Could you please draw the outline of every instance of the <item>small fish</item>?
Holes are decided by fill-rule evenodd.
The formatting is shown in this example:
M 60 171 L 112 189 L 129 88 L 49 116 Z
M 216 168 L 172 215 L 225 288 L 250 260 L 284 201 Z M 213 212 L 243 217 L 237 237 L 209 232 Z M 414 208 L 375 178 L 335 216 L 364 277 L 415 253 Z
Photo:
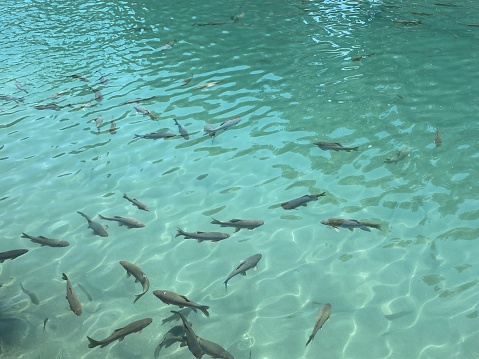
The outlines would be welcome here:
M 140 200 L 130 198 L 125 192 L 122 197 L 126 199 L 134 205 L 138 207 L 140 209 L 145 211 L 149 211 L 150 209 L 147 205 L 139 201 Z
M 331 218 L 319 222 L 322 224 L 330 226 L 337 230 L 340 228 L 346 228 L 352 231 L 356 228 L 366 231 L 370 232 L 369 228 L 375 228 L 381 230 L 380 224 L 373 223 L 364 221 L 360 221 L 353 219 Z
M 442 145 L 442 138 L 440 133 L 438 129 L 437 128 L 435 135 L 434 142 L 436 147 L 438 147 Z
M 211 22 L 213 21 L 206 23 L 195 23 L 191 26 L 214 26 L 227 24 L 224 22 Z
M 97 341 L 87 336 L 89 343 L 88 347 L 93 348 L 99 346 L 102 348 L 117 340 L 122 341 L 124 337 L 130 334 L 138 332 L 141 333 L 142 329 L 143 329 L 153 322 L 153 318 L 146 318 L 131 323 L 121 328 L 114 330 L 112 334 L 108 337 L 102 340 Z
M 325 196 L 325 192 L 320 193 L 312 195 L 305 195 L 301 197 L 285 202 L 281 204 L 281 207 L 286 210 L 294 209 L 301 206 L 307 206 L 307 203 L 313 201 L 317 200 L 321 196 Z
M 363 55 L 353 56 L 351 57 L 351 61 L 359 61 L 367 57 L 374 55 L 374 53 L 370 53 L 372 54 L 367 54 Z
M 55 239 L 49 238 L 43 236 L 39 236 L 37 237 L 29 235 L 25 233 L 22 233 L 22 238 L 27 238 L 31 240 L 32 242 L 40 244 L 41 246 L 60 247 L 64 247 L 69 246 L 69 242 L 62 240 Z
M 105 76 L 101 75 L 101 78 L 100 76 L 99 81 L 102 85 L 107 86 L 109 85 L 109 81 L 108 80 Z
M 198 337 L 197 338 L 197 339 L 203 353 L 207 355 L 209 355 L 213 358 L 234 359 L 233 355 L 230 353 L 228 351 L 218 344 L 202 338 Z
M 199 231 L 195 232 L 186 232 L 179 228 L 177 229 L 178 233 L 174 236 L 177 237 L 183 235 L 185 239 L 195 239 L 200 243 L 207 240 L 214 242 L 220 241 L 229 238 L 230 236 L 229 234 L 220 232 L 203 232 Z
M 192 77 L 185 79 L 181 85 L 179 86 L 185 86 L 194 78 Z
M 178 320 L 181 318 L 176 314 L 174 314 L 162 320 L 162 325 L 165 323 L 176 320 Z M 193 309 L 188 307 L 180 310 L 179 310 L 185 317 L 188 316 Z
M 67 89 L 62 90 L 58 92 L 51 96 L 49 97 L 52 98 L 58 98 L 64 94 L 65 94 L 71 91 L 71 88 L 67 88 Z
M 210 81 L 212 82 L 208 82 L 204 84 L 200 85 L 194 88 L 197 89 L 203 89 L 212 87 L 216 85 L 222 81 Z
M 15 84 L 18 90 L 23 91 L 28 94 L 28 91 L 23 88 L 21 83 L 17 81 Z
M 409 156 L 410 152 L 410 150 L 408 149 L 400 149 L 402 150 L 398 151 L 394 157 L 389 159 L 390 158 L 386 158 L 385 163 L 392 163 L 397 164 L 397 162 L 398 162 Z
M 227 284 L 230 279 L 239 274 L 243 275 L 244 276 L 246 275 L 246 271 L 252 268 L 256 269 L 258 263 L 262 257 L 262 254 L 256 254 L 254 255 L 249 257 L 244 260 L 242 260 L 238 266 L 231 272 L 227 278 L 224 283 L 225 285 L 225 289 L 227 289 Z
M 220 221 L 213 218 L 212 219 L 212 224 L 218 224 L 222 227 L 231 227 L 235 228 L 235 232 L 237 232 L 241 229 L 244 228 L 250 230 L 252 230 L 264 224 L 264 220 L 248 219 L 232 219 L 228 221 Z
M 469 24 L 464 25 L 466 26 L 473 27 L 479 27 L 479 23 L 473 23 Z
M 116 124 L 115 120 L 111 120 L 110 123 L 110 127 L 109 131 L 112 135 L 116 134 L 118 129 Z
M 452 7 L 458 7 L 457 5 L 450 3 L 432 3 L 437 6 Z
M 209 311 L 208 313 L 209 306 L 201 305 L 190 300 L 185 296 L 170 291 L 160 290 L 156 290 L 152 293 L 164 303 L 168 305 L 176 305 L 181 308 L 186 307 L 191 307 L 196 313 L 196 309 L 201 310 L 205 315 L 205 316 L 209 317 Z
M 152 113 L 148 110 L 144 108 L 144 107 L 140 105 L 137 105 L 133 108 L 138 112 L 139 112 L 144 115 L 149 117 L 154 120 L 157 120 L 157 116 Z
M 2 263 L 6 260 L 12 260 L 22 255 L 27 253 L 29 251 L 26 249 L 18 249 L 14 250 L 11 250 L 3 252 L 0 252 L 0 263 Z
M 434 14 L 422 12 L 411 12 L 411 14 L 423 16 L 431 16 Z
M 354 151 L 358 151 L 359 147 L 358 146 L 354 147 L 345 147 L 340 144 L 341 143 L 321 142 L 315 142 L 314 144 L 318 146 L 320 149 L 324 150 L 343 151 L 348 151 L 346 152 Z
M 133 264 L 126 261 L 120 261 L 119 263 L 123 266 L 127 273 L 127 277 L 131 276 L 132 274 L 135 279 L 135 283 L 140 282 L 142 286 L 143 290 L 140 294 L 135 296 L 135 299 L 133 303 L 134 303 L 144 295 L 149 289 L 150 284 L 148 279 L 141 269 L 137 266 Z
M 174 121 L 178 128 L 179 132 L 184 139 L 187 140 L 189 139 L 189 135 L 187 131 L 180 125 L 176 119 L 174 119 Z
M 237 117 L 225 121 L 220 124 L 221 125 L 216 128 L 212 128 L 214 127 L 207 123 L 204 127 L 204 132 L 210 135 L 211 136 L 215 136 L 216 132 L 220 131 L 221 130 L 225 130 L 236 125 L 241 121 L 241 117 Z
M 0 100 L 3 100 L 9 102 L 9 101 L 13 101 L 17 103 L 23 103 L 24 101 L 24 97 L 20 98 L 9 95 L 0 95 Z
M 51 104 L 39 105 L 35 105 L 34 108 L 38 110 L 58 110 L 64 107 L 65 106 L 61 106 L 54 103 L 49 103 Z
M 327 303 L 321 308 L 321 309 L 318 315 L 317 320 L 313 329 L 312 333 L 306 343 L 306 346 L 313 340 L 315 336 L 319 329 L 321 329 L 325 322 L 326 322 L 330 315 L 331 309 L 331 304 Z
M 98 235 L 102 237 L 108 237 L 108 235 L 107 230 L 106 232 L 107 227 L 100 224 L 100 223 L 93 221 L 90 217 L 79 211 L 77 211 L 77 213 L 83 216 L 88 222 L 88 228 L 92 229 L 95 235 Z
M 161 350 L 163 347 L 167 348 L 172 345 L 178 342 L 181 343 L 184 341 L 185 329 L 184 325 L 179 325 L 173 327 L 165 334 L 156 348 L 154 354 L 154 358 L 157 359 Z M 181 319 L 175 312 L 172 316 L 176 318 Z
M 43 324 L 43 331 L 45 331 L 46 325 L 49 319 L 50 318 L 45 318 Z
M 86 77 L 82 75 L 78 74 L 73 74 L 75 75 L 70 75 L 65 77 L 78 79 L 84 82 L 89 82 L 89 79 Z
M 115 216 L 113 217 L 106 217 L 100 214 L 99 215 L 100 218 L 105 220 L 114 221 L 118 222 L 119 226 L 126 226 L 129 228 L 140 228 L 145 227 L 145 224 L 141 222 L 134 218 L 128 217 Z
M 62 273 L 62 279 L 67 281 L 66 288 L 66 298 L 69 304 L 70 309 L 79 317 L 82 313 L 82 305 L 78 298 L 73 290 L 72 284 L 68 278 L 65 273 Z
M 172 46 L 178 41 L 174 40 L 170 40 L 172 41 L 169 41 L 165 44 L 159 47 L 158 50 L 160 51 L 164 51 L 172 48 Z
M 94 119 L 96 127 L 99 133 L 101 126 L 102 122 L 103 124 L 103 119 L 101 115 L 100 115 Z
M 93 299 L 91 295 L 88 291 L 82 284 L 79 283 L 77 284 L 78 286 L 83 292 L 89 300 L 90 301 L 94 300 Z
M 103 96 L 100 90 L 96 89 L 93 89 L 91 86 L 90 89 L 91 90 L 93 91 L 95 96 L 95 100 L 98 102 L 101 102 L 103 100 Z
M 128 100 L 121 103 L 119 104 L 122 105 L 136 103 L 144 101 L 147 101 L 155 98 L 157 96 L 151 96 L 153 97 L 143 98 L 136 98 L 132 100 Z
M 36 294 L 31 291 L 28 290 L 24 288 L 21 282 L 20 281 L 20 286 L 22 291 L 28 296 L 33 304 L 38 305 L 40 302 Z
M 152 133 L 142 135 L 134 134 L 135 138 L 152 139 L 154 140 L 159 139 L 166 139 L 174 137 L 177 135 L 166 132 L 154 132 Z
M 406 25 L 417 25 L 421 24 L 421 21 L 417 20 L 397 19 L 399 20 L 392 20 L 392 22 L 397 23 L 403 24 Z

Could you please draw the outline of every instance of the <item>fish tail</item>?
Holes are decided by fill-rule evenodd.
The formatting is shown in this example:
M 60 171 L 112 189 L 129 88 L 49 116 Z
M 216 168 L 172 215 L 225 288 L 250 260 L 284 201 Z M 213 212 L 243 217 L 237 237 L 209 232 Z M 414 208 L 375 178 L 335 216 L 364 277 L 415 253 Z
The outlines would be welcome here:
M 88 347 L 91 348 L 93 348 L 99 345 L 101 345 L 101 343 L 100 342 L 93 339 L 87 336 L 88 341 L 89 339 L 89 343 Z
M 106 219 L 106 217 L 102 216 L 104 215 L 98 214 L 98 216 L 102 219 Z
M 352 147 L 351 150 L 354 151 L 358 151 L 359 147 L 360 146 L 355 146 L 357 147 Z
M 123 196 L 123 198 L 127 199 L 128 197 L 126 193 L 124 193 Z
M 205 316 L 209 317 L 209 313 L 207 309 L 209 309 L 209 306 L 199 306 L 198 309 L 200 309 L 205 315 Z
M 142 293 L 138 295 L 135 295 L 135 299 L 133 303 L 133 304 L 137 302 L 135 301 L 137 301 L 141 298 L 144 293 Z
M 215 224 L 220 224 L 222 223 L 214 218 L 212 218 L 212 222 L 210 223 Z
M 29 237 L 26 233 L 22 232 L 22 236 L 20 237 L 25 238 L 29 238 Z
M 312 336 L 310 336 L 308 340 L 309 341 L 307 341 L 305 346 L 307 346 L 311 341 L 314 337 Z
M 176 233 L 175 238 L 181 235 L 185 235 L 185 233 L 181 228 L 177 228 L 177 235 Z
M 371 232 L 371 231 L 367 226 L 364 226 L 360 227 L 361 230 Z
M 62 273 L 62 279 L 64 280 L 68 280 L 68 278 L 65 273 Z

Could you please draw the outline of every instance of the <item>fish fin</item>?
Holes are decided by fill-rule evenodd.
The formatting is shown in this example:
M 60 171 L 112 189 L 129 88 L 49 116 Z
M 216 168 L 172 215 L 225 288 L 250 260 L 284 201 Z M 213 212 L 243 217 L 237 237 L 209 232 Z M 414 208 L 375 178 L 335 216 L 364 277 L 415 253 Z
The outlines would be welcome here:
M 209 306 L 200 306 L 199 309 L 204 313 L 206 317 L 209 317 L 209 311 L 208 313 Z
M 123 337 L 125 336 L 121 337 L 117 340 L 120 342 L 123 341 L 125 337 Z
M 347 228 L 351 231 L 353 231 L 353 228 Z
M 240 273 L 242 276 L 246 276 L 246 271 L 244 271 Z
M 104 219 L 106 219 L 106 217 L 102 216 L 104 215 L 98 214 L 99 218 Z
M 88 341 L 89 339 L 89 343 L 88 347 L 90 348 L 93 348 L 101 344 L 100 343 L 100 342 L 93 339 L 87 336 Z
M 240 228 L 236 228 L 234 233 L 238 232 L 239 230 L 240 232 Z
M 371 231 L 368 227 L 364 226 L 362 226 L 358 228 L 362 229 L 360 230 L 371 232 Z
M 201 239 L 197 239 L 197 242 L 200 243 L 204 240 Z

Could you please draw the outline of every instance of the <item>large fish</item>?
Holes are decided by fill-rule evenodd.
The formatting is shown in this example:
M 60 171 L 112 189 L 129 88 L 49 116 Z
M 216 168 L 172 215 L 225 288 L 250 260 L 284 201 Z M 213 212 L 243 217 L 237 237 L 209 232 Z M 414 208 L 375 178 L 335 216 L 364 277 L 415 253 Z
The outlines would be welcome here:
M 113 217 L 106 217 L 100 214 L 99 215 L 100 218 L 105 220 L 114 221 L 118 222 L 119 226 L 123 226 L 124 225 L 128 227 L 129 228 L 140 228 L 145 227 L 145 224 L 141 222 L 134 218 L 128 217 L 115 216 Z
M 322 224 L 330 226 L 337 230 L 340 228 L 346 228 L 352 231 L 356 228 L 366 231 L 370 232 L 369 227 L 374 228 L 381 230 L 380 224 L 373 223 L 364 221 L 360 221 L 353 219 L 331 218 L 319 222 Z
M 156 120 L 157 118 L 158 117 L 151 112 L 142 106 L 141 105 L 137 105 L 133 108 L 138 112 L 146 116 L 149 116 L 151 119 Z
M 125 336 L 133 333 L 140 332 L 147 326 L 152 323 L 152 318 L 146 318 L 131 323 L 121 328 L 114 330 L 112 334 L 108 337 L 102 340 L 97 341 L 87 336 L 89 343 L 88 347 L 93 348 L 99 346 L 102 348 L 117 340 L 122 341 Z
M 79 317 L 82 313 L 82 305 L 78 298 L 73 290 L 72 284 L 68 278 L 65 273 L 62 273 L 62 279 L 67 281 L 66 288 L 66 298 L 69 304 L 70 309 Z
M 69 246 L 69 242 L 62 240 L 55 239 L 42 236 L 37 236 L 39 237 L 29 235 L 25 233 L 22 233 L 22 238 L 27 238 L 31 240 L 32 242 L 40 244 L 41 246 L 60 247 L 64 247 Z
M 325 196 L 325 192 L 321 192 L 323 193 L 312 195 L 305 195 L 301 197 L 285 202 L 281 204 L 281 207 L 286 210 L 294 209 L 301 206 L 307 206 L 307 203 L 313 201 L 317 200 L 321 196 Z
M 210 241 L 215 242 L 223 240 L 229 238 L 230 236 L 229 234 L 220 232 L 203 232 L 199 231 L 195 232 L 186 232 L 179 228 L 177 229 L 178 233 L 174 236 L 177 237 L 183 235 L 185 239 L 195 239 L 200 243 L 207 240 Z
M 190 300 L 185 296 L 170 291 L 162 290 L 156 290 L 152 292 L 156 297 L 160 299 L 163 303 L 168 304 L 176 305 L 181 308 L 186 307 L 191 307 L 195 312 L 197 308 L 200 310 L 209 318 L 209 311 L 208 313 L 209 306 L 201 305 Z
M 345 151 L 349 152 L 352 151 L 356 151 L 360 148 L 358 146 L 354 147 L 345 147 L 340 144 L 341 143 L 321 142 L 315 142 L 314 144 L 318 146 L 320 149 L 325 150 L 341 151 Z
M 230 279 L 239 274 L 240 274 L 244 276 L 246 275 L 246 271 L 252 268 L 255 268 L 262 257 L 262 254 L 256 254 L 252 256 L 251 256 L 240 262 L 240 264 L 231 272 L 227 278 L 224 283 L 225 284 L 225 288 L 227 288 L 227 284 Z
M 137 138 L 150 139 L 156 140 L 157 139 L 166 139 L 174 137 L 176 137 L 176 135 L 171 133 L 165 132 L 155 132 L 151 133 L 142 135 L 135 134 L 134 136 Z
M 0 252 L 0 263 L 2 263 L 6 260 L 12 260 L 28 252 L 28 250 L 26 249 L 17 249 L 15 250 L 11 250 L 3 252 Z
M 77 211 L 77 213 L 83 216 L 88 222 L 88 228 L 92 229 L 95 235 L 98 235 L 102 237 L 108 237 L 108 234 L 106 230 L 109 227 L 105 226 L 104 226 L 97 222 L 93 221 L 90 217 L 79 211 Z
M 163 347 L 167 348 L 172 345 L 176 343 L 183 343 L 185 334 L 185 329 L 184 325 L 179 325 L 173 327 L 165 334 L 156 348 L 154 354 L 154 358 L 157 359 L 161 350 Z M 174 314 L 174 317 L 182 318 L 175 314 Z
M 209 355 L 213 358 L 232 359 L 234 359 L 233 355 L 230 353 L 228 351 L 218 344 L 202 338 L 198 337 L 197 338 L 198 342 L 204 354 Z
M 228 221 L 220 221 L 213 218 L 212 219 L 212 224 L 218 224 L 222 227 L 231 227 L 235 228 L 235 232 L 239 231 L 239 230 L 244 228 L 245 229 L 251 230 L 260 226 L 264 224 L 264 220 L 248 219 L 232 219 Z
M 135 282 L 140 282 L 142 286 L 143 290 L 140 294 L 135 296 L 135 299 L 133 303 L 134 303 L 144 295 L 149 289 L 150 284 L 148 279 L 142 270 L 137 266 L 133 264 L 126 261 L 120 261 L 119 263 L 123 266 L 127 273 L 127 278 L 128 276 L 129 278 L 131 274 L 135 278 Z
M 331 309 L 331 305 L 332 304 L 326 303 L 321 309 L 318 315 L 316 323 L 310 336 L 306 343 L 306 346 L 313 340 L 315 336 L 319 329 L 321 329 L 325 322 L 326 322 L 330 315 Z
M 129 197 L 128 196 L 125 192 L 125 194 L 123 194 L 123 198 L 127 199 L 129 201 L 134 205 L 138 207 L 140 209 L 145 211 L 149 211 L 150 209 L 147 205 L 143 203 L 136 199 L 133 199 Z
M 401 150 L 397 152 L 395 156 L 391 158 L 386 158 L 385 163 L 392 163 L 397 164 L 397 162 L 398 162 L 409 156 L 410 152 L 410 150 L 408 149 L 401 149 Z
M 212 136 L 215 136 L 216 132 L 220 131 L 221 130 L 225 130 L 231 127 L 236 125 L 241 121 L 241 117 L 237 117 L 225 121 L 220 124 L 221 125 L 216 128 L 215 128 L 209 124 L 204 125 L 204 132 Z
M 176 311 L 172 311 L 170 312 L 175 313 L 180 316 L 184 326 L 185 330 L 186 340 L 188 348 L 193 355 L 197 358 L 201 358 L 203 356 L 203 352 L 200 345 L 197 337 L 190 324 L 186 319 L 180 312 Z
M 178 128 L 178 130 L 181 136 L 186 140 L 190 139 L 189 138 L 189 135 L 187 131 L 180 125 L 176 119 L 174 119 L 174 121 Z

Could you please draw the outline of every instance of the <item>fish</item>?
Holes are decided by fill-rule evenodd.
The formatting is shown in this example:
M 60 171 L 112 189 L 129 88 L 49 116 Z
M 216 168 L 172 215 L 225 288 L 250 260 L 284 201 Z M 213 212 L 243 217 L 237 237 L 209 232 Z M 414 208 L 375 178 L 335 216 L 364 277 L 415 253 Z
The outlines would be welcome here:
M 89 300 L 90 301 L 94 300 L 93 299 L 91 295 L 87 290 L 82 284 L 79 283 L 77 284 L 78 286 L 83 292 Z
M 137 98 L 130 100 L 125 101 L 119 104 L 122 105 L 128 104 L 141 102 L 143 101 L 147 101 L 155 98 L 157 96 L 150 96 L 152 97 L 144 98 Z
M 212 136 L 215 136 L 216 132 L 220 131 L 221 130 L 225 130 L 231 127 L 236 125 L 241 121 L 241 117 L 237 117 L 235 118 L 229 119 L 221 123 L 217 128 L 213 128 L 210 124 L 206 124 L 204 127 L 204 132 Z
M 410 150 L 408 149 L 401 149 L 401 150 L 397 152 L 395 156 L 392 158 L 386 158 L 385 163 L 392 163 L 397 164 L 397 162 L 398 162 L 409 156 L 410 152 Z
M 397 23 L 408 25 L 417 25 L 421 24 L 421 21 L 417 20 L 399 19 L 397 20 L 392 20 L 392 22 Z
M 154 140 L 159 139 L 166 139 L 174 137 L 177 135 L 166 132 L 154 132 L 152 133 L 142 135 L 134 134 L 135 138 L 152 139 Z
M 70 75 L 65 77 L 71 78 L 75 78 L 80 80 L 84 82 L 89 82 L 89 79 L 86 77 L 82 75 L 78 74 L 73 74 L 75 75 Z
M 26 249 L 18 249 L 14 250 L 11 250 L 3 252 L 0 252 L 0 263 L 2 263 L 6 260 L 12 260 L 18 257 L 27 253 L 29 251 Z
M 115 216 L 113 217 L 106 217 L 100 214 L 99 215 L 100 218 L 105 220 L 114 221 L 118 222 L 119 226 L 123 226 L 124 225 L 128 227 L 129 228 L 140 228 L 145 227 L 145 224 L 141 222 L 134 218 L 128 217 Z
M 114 330 L 112 334 L 108 337 L 104 339 L 100 340 L 95 340 L 88 336 L 86 337 L 89 341 L 88 348 L 93 348 L 99 346 L 102 348 L 117 340 L 122 341 L 124 337 L 130 334 L 138 332 L 141 333 L 142 329 L 143 329 L 152 323 L 153 319 L 151 318 L 143 318 L 145 319 L 138 320 L 127 325 L 121 328 Z
M 438 129 L 437 128 L 435 135 L 434 142 L 436 147 L 438 147 L 442 145 L 442 138 L 440 133 Z
M 145 211 L 149 211 L 150 209 L 147 205 L 139 201 L 140 200 L 130 198 L 125 192 L 122 197 L 126 199 L 134 205 L 138 207 L 140 209 Z
M 192 77 L 185 79 L 180 86 L 185 86 L 194 78 Z
M 245 229 L 252 230 L 264 224 L 264 220 L 248 219 L 232 219 L 228 221 L 220 221 L 213 218 L 212 219 L 211 223 L 214 224 L 218 224 L 222 227 L 231 227 L 235 228 L 235 233 L 244 228 Z
M 411 14 L 423 16 L 431 16 L 434 14 L 422 12 L 411 12 Z
M 107 86 L 109 85 L 109 82 L 107 78 L 103 75 L 101 75 L 101 78 L 100 76 L 99 81 L 102 85 Z
M 225 285 L 225 289 L 227 289 L 227 284 L 230 279 L 239 274 L 243 275 L 244 276 L 246 275 L 246 271 L 252 268 L 256 269 L 258 263 L 262 257 L 262 254 L 255 254 L 241 261 L 239 265 L 230 273 L 224 283 Z
M 207 23 L 195 23 L 191 26 L 206 26 L 223 25 L 227 23 L 223 22 L 215 22 L 211 21 Z
M 321 308 L 321 309 L 318 315 L 316 323 L 310 336 L 306 343 L 306 346 L 313 340 L 315 336 L 319 329 L 321 329 L 324 324 L 328 319 L 330 315 L 331 311 L 331 304 L 327 303 Z
M 348 151 L 346 152 L 354 151 L 358 151 L 359 147 L 360 146 L 350 147 L 345 147 L 340 144 L 341 143 L 321 142 L 316 142 L 313 144 L 317 145 L 320 149 L 324 150 L 343 151 Z
M 203 352 L 201 348 L 197 337 L 190 324 L 186 319 L 180 312 L 176 311 L 172 311 L 170 312 L 175 313 L 180 316 L 183 323 L 185 329 L 186 341 L 188 348 L 193 355 L 197 358 L 201 358 L 203 356 Z
M 367 57 L 374 55 L 374 53 L 371 53 L 369 54 L 354 56 L 351 57 L 351 61 L 359 61 Z
M 67 89 L 62 90 L 55 93 L 54 95 L 50 96 L 50 98 L 58 98 L 62 95 L 67 93 L 71 91 L 71 88 L 67 88 Z
M 45 331 L 46 325 L 49 319 L 50 318 L 45 318 L 43 324 L 43 331 Z
M 176 320 L 178 320 L 181 318 L 176 314 L 174 314 L 162 320 L 162 325 L 165 323 Z M 180 310 L 179 310 L 185 317 L 188 316 L 193 309 L 188 307 Z
M 174 40 L 170 40 L 172 41 L 169 41 L 163 45 L 158 48 L 158 49 L 160 52 L 163 51 L 173 48 L 171 47 L 178 41 Z
M 204 354 L 209 355 L 213 358 L 234 359 L 233 355 L 230 353 L 228 351 L 218 344 L 202 338 L 197 336 L 197 339 L 201 349 Z
M 113 135 L 117 133 L 117 128 L 115 120 L 111 120 L 110 122 L 110 126 L 109 133 Z
M 97 222 L 93 221 L 90 217 L 79 211 L 76 212 L 84 217 L 85 217 L 88 222 L 88 228 L 92 229 L 95 235 L 98 235 L 102 237 L 108 237 L 108 234 L 106 230 L 109 227 L 105 226 L 104 226 Z
M 157 116 L 152 113 L 148 110 L 144 108 L 144 107 L 140 105 L 136 105 L 135 107 L 134 105 L 134 109 L 138 112 L 146 116 L 149 116 L 151 119 L 156 120 L 157 120 Z
M 28 290 L 24 288 L 21 282 L 20 281 L 20 286 L 22 291 L 28 296 L 33 304 L 38 305 L 40 302 L 36 294 L 31 291 Z
M 179 325 L 173 327 L 165 334 L 156 348 L 154 354 L 154 358 L 156 359 L 159 357 L 159 353 L 163 347 L 167 348 L 177 342 L 181 343 L 184 341 L 185 329 L 184 325 Z M 173 317 L 178 317 L 178 315 L 174 313 Z
M 174 119 L 174 121 L 178 128 L 178 130 L 182 137 L 186 140 L 190 139 L 189 138 L 189 135 L 187 131 L 180 125 L 176 119 Z
M 42 236 L 37 236 L 39 237 L 29 235 L 25 233 L 22 233 L 22 238 L 27 238 L 31 240 L 32 242 L 40 244 L 41 246 L 60 247 L 64 247 L 69 246 L 69 242 L 62 240 L 55 239 Z
M 162 290 L 156 290 L 152 293 L 164 303 L 170 305 L 176 305 L 181 308 L 186 307 L 192 308 L 196 313 L 196 309 L 201 310 L 205 315 L 205 316 L 209 317 L 209 311 L 208 313 L 209 306 L 201 305 L 190 300 L 185 296 L 170 291 Z
M 346 228 L 352 231 L 356 228 L 366 231 L 370 232 L 370 228 L 375 228 L 381 230 L 380 224 L 373 223 L 364 221 L 360 221 L 353 219 L 331 218 L 319 222 L 322 224 L 330 226 L 337 230 L 340 228 Z
M 214 242 L 220 241 L 229 238 L 230 236 L 229 234 L 220 232 L 203 232 L 199 231 L 195 232 L 186 232 L 179 228 L 177 229 L 178 233 L 174 236 L 177 237 L 183 235 L 185 239 L 195 239 L 200 243 L 207 240 Z
M 35 105 L 34 108 L 38 110 L 58 110 L 66 106 L 61 106 L 57 104 L 53 103 L 48 103 L 50 104 L 40 105 Z
M 210 81 L 212 82 L 208 82 L 204 84 L 200 85 L 194 88 L 197 89 L 203 89 L 212 87 L 216 85 L 222 81 Z
M 281 206 L 283 209 L 288 210 L 294 209 L 301 206 L 307 206 L 307 203 L 313 201 L 317 200 L 321 196 L 326 196 L 325 192 L 320 193 L 312 195 L 305 195 L 301 197 L 282 203 Z
M 147 277 L 141 269 L 137 266 L 133 264 L 126 261 L 120 261 L 119 263 L 123 266 L 127 273 L 127 277 L 131 276 L 132 274 L 135 279 L 135 283 L 139 281 L 142 285 L 143 290 L 140 294 L 135 296 L 135 299 L 133 303 L 134 303 L 142 297 L 149 289 L 150 284 L 148 279 Z
M 22 97 L 20 98 L 8 95 L 0 95 L 0 100 L 9 101 L 15 101 L 17 103 L 22 103 L 24 102 L 24 98 Z
M 100 115 L 94 119 L 97 130 L 100 131 L 101 125 L 103 123 L 103 119 L 101 115 Z
M 95 99 L 97 102 L 101 102 L 103 100 L 103 96 L 100 90 L 92 88 L 91 86 L 90 89 L 90 90 L 94 92 L 95 98 Z
M 78 298 L 73 290 L 72 284 L 68 278 L 65 273 L 62 273 L 62 279 L 67 281 L 66 288 L 66 298 L 69 304 L 70 309 L 79 317 L 82 313 L 82 305 Z
M 15 84 L 18 90 L 23 91 L 28 94 L 28 91 L 23 88 L 21 83 L 17 81 Z

